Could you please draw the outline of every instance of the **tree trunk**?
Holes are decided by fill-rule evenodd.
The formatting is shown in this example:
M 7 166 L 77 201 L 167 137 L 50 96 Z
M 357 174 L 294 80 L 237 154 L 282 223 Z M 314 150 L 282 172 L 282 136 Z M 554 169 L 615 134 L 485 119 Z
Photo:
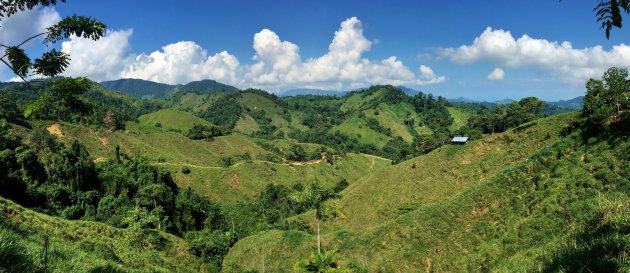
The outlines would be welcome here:
M 321 250 L 320 235 L 320 227 L 319 218 L 317 218 L 317 237 L 318 241 L 317 244 L 318 250 L 318 254 L 321 254 Z

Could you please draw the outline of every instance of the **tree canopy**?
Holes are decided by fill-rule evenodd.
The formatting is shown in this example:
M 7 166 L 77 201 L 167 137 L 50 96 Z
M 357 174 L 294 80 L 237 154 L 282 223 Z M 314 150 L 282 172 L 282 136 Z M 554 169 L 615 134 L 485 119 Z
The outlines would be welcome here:
M 627 123 L 630 119 L 630 79 L 628 79 L 628 73 L 627 69 L 623 68 L 612 67 L 604 73 L 601 80 L 590 79 L 586 84 L 587 92 L 583 101 L 584 104 L 583 115 L 590 126 L 594 128 L 605 128 L 613 124 L 622 124 Z

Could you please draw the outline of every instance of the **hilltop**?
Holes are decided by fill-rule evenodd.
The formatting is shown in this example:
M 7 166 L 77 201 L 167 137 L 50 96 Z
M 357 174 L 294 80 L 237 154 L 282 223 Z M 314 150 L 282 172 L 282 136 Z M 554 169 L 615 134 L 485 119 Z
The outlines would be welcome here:
M 181 84 L 173 85 L 138 79 L 118 79 L 120 80 L 106 81 L 98 83 L 107 89 L 119 91 L 137 98 L 162 98 L 176 92 L 187 91 L 192 91 L 205 93 L 209 92 L 228 91 L 238 91 L 239 89 L 235 87 L 217 82 L 213 80 L 207 80 L 195 81 L 185 84 Z

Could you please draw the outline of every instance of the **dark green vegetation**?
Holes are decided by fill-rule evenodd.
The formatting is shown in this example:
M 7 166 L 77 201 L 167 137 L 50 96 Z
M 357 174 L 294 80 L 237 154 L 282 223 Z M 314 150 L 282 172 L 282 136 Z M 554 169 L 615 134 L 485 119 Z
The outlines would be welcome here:
M 184 85 L 179 84 L 175 85 L 164 84 L 155 82 L 138 79 L 119 79 L 119 80 L 99 82 L 101 83 L 99 84 L 108 89 L 119 91 L 137 98 L 162 98 L 176 92 L 186 91 L 206 93 L 208 92 L 231 91 L 238 91 L 238 89 L 232 86 L 227 85 L 211 80 L 194 81 Z
M 630 1 L 626 0 L 599 0 L 597 6 L 593 9 L 596 13 L 598 23 L 601 23 L 601 28 L 605 29 L 606 37 L 609 38 L 610 36 L 610 32 L 613 27 L 621 28 L 624 14 L 630 14 Z
M 601 81 L 588 81 L 583 112 L 544 117 L 544 102 L 531 97 L 502 106 L 451 102 L 419 92 L 411 97 L 393 86 L 376 86 L 339 97 L 313 96 L 277 97 L 260 90 L 205 93 L 180 91 L 160 100 L 140 100 L 102 87 L 86 79 L 57 79 L 12 85 L 1 91 L 2 119 L 0 135 L 0 211 L 4 216 L 0 222 L 0 268 L 9 271 L 56 272 L 79 271 L 104 272 L 261 271 L 285 272 L 320 269 L 366 272 L 453 271 L 545 271 L 628 271 L 629 159 L 628 78 L 626 70 L 610 69 Z M 454 135 L 468 135 L 474 140 L 463 146 L 445 145 Z M 321 232 L 321 252 L 316 249 Z

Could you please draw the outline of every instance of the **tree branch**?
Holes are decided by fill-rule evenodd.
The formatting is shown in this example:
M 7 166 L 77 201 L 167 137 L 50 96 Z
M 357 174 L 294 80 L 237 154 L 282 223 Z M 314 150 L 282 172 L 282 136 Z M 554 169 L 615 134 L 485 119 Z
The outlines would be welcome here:
M 19 47 L 23 45 L 33 39 L 37 38 L 37 37 L 45 35 L 50 33 L 50 31 L 46 31 L 48 32 L 44 32 L 33 36 L 23 41 L 23 42 L 16 46 L 17 47 Z
M 12 66 L 2 57 L 1 59 L 0 57 L 0 61 L 3 63 L 12 70 L 14 74 L 21 78 L 27 86 L 28 86 L 35 91 L 35 89 L 25 78 L 18 74 Z

